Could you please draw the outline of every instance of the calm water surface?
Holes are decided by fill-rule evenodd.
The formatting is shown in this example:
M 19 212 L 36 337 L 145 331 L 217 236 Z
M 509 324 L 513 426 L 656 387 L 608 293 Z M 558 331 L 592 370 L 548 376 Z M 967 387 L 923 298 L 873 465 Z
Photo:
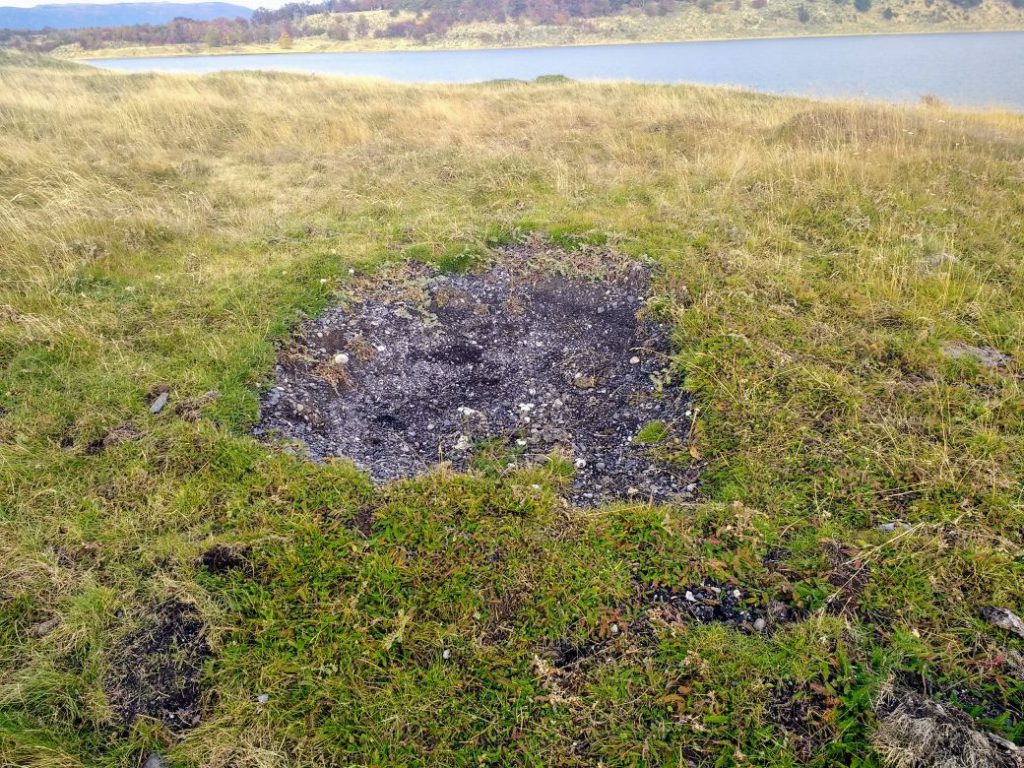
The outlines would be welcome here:
M 116 70 L 204 73 L 229 70 L 278 70 L 333 75 L 379 77 L 402 82 L 470 82 L 504 78 L 532 79 L 545 74 L 562 74 L 575 79 L 628 80 L 652 83 L 696 83 L 735 85 L 770 92 L 826 97 L 855 97 L 894 101 L 914 101 L 929 93 L 956 105 L 1024 107 L 1024 32 L 917 35 L 842 37 L 458 51 L 237 55 L 97 60 L 91 64 Z

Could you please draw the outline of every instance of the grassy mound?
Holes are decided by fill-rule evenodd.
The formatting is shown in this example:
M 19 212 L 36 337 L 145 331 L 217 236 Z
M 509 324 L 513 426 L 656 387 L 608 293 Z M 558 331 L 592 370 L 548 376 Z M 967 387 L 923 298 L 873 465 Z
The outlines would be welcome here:
M 0 764 L 137 766 L 152 752 L 179 766 L 406 765 L 876 764 L 874 698 L 895 685 L 935 699 L 1011 742 L 1023 738 L 1022 639 L 986 622 L 988 606 L 1022 612 L 1024 412 L 1020 377 L 1024 334 L 1023 119 L 1020 115 L 823 103 L 701 88 L 555 83 L 409 88 L 282 75 L 128 76 L 9 59 L 0 65 Z M 657 263 L 662 285 L 657 313 L 673 324 L 673 365 L 697 400 L 691 457 L 707 463 L 699 503 L 655 506 L 626 500 L 582 511 L 564 502 L 573 467 L 484 465 L 469 473 L 438 472 L 378 488 L 343 460 L 317 465 L 251 438 L 262 388 L 272 382 L 275 346 L 352 282 L 404 259 L 467 270 L 497 247 L 538 237 L 585 260 L 613 252 Z

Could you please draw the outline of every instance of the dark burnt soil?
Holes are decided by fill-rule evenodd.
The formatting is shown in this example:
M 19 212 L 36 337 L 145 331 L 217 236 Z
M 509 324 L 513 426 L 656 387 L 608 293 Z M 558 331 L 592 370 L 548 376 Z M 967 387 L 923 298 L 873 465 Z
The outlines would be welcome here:
M 857 547 L 834 540 L 827 540 L 821 543 L 830 569 L 827 577 L 830 584 L 835 590 L 828 599 L 828 610 L 835 614 L 856 614 L 859 610 L 861 597 L 871 582 L 871 569 L 869 563 L 861 558 Z
M 767 712 L 770 720 L 783 730 L 801 762 L 809 762 L 820 749 L 835 740 L 836 732 L 831 722 L 831 715 L 839 704 L 838 700 L 827 693 L 823 687 L 815 684 L 799 685 L 793 681 L 784 681 L 777 686 L 770 697 Z
M 692 402 L 669 371 L 669 329 L 644 317 L 649 275 L 634 265 L 600 281 L 494 268 L 484 274 L 427 276 L 407 281 L 400 289 L 380 290 L 328 311 L 305 327 L 277 359 L 277 384 L 264 396 L 258 434 L 301 439 L 312 458 L 347 457 L 379 482 L 414 476 L 446 461 L 459 470 L 469 468 L 485 443 L 493 456 L 496 441 L 508 453 L 508 463 L 543 460 L 553 452 L 561 452 L 576 468 L 572 497 L 576 503 L 591 504 L 610 498 L 693 499 L 699 467 L 685 453 Z
M 791 622 L 799 618 L 799 610 L 782 601 L 773 601 L 767 605 L 763 605 L 754 600 L 749 593 L 739 586 L 706 582 L 679 589 L 673 589 L 656 585 L 645 588 L 644 600 L 657 612 L 662 620 L 670 622 L 722 623 L 746 632 L 757 632 L 768 631 L 776 625 Z
M 160 721 L 172 731 L 180 732 L 196 725 L 200 720 L 202 690 L 200 684 L 203 664 L 212 654 L 207 642 L 205 627 L 193 606 L 174 600 L 169 600 L 153 608 L 139 627 L 125 637 L 112 654 L 105 680 L 105 686 L 111 707 L 122 725 L 129 726 L 139 717 L 153 718 Z
M 249 553 L 248 548 L 216 544 L 201 554 L 198 561 L 199 565 L 210 573 L 223 574 L 246 566 Z

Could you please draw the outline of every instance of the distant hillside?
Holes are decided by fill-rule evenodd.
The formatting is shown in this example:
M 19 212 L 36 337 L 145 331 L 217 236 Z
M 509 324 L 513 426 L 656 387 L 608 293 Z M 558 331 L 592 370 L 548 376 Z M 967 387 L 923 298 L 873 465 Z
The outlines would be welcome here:
M 316 3 L 294 2 L 277 9 L 250 11 L 238 6 L 222 5 L 246 16 L 208 20 L 179 19 L 159 24 L 111 25 L 29 32 L 0 29 L 0 48 L 71 57 L 160 55 L 198 53 L 234 53 L 392 50 L 396 49 L 510 47 L 669 41 L 722 38 L 1024 29 L 1024 0 L 326 0 Z M 192 16 L 201 5 L 152 5 L 119 7 L 184 8 Z
M 251 18 L 253 11 L 243 6 L 220 2 L 176 3 L 151 2 L 146 3 L 42 5 L 30 8 L 0 7 L 0 29 L 39 30 L 46 28 L 63 29 L 121 26 L 141 24 L 163 24 L 180 17 L 196 20 L 210 20 L 220 18 Z

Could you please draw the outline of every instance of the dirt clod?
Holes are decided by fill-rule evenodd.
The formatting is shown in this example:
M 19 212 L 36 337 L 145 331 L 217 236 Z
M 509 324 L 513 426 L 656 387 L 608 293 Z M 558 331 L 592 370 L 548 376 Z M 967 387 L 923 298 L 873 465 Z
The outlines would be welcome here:
M 180 417 L 186 421 L 193 422 L 197 421 L 201 418 L 203 408 L 217 401 L 221 395 L 216 391 L 209 391 L 198 397 L 190 399 L 178 404 L 175 408 L 175 413 Z
M 108 448 L 139 439 L 143 434 L 138 428 L 131 424 L 122 424 L 110 430 L 100 438 L 89 443 L 86 447 L 86 453 L 92 455 L 100 453 Z
M 821 543 L 829 566 L 828 581 L 835 590 L 828 599 L 828 609 L 835 614 L 851 614 L 857 611 L 861 596 L 870 584 L 871 578 L 870 564 L 861 557 L 859 551 L 856 547 L 834 540 L 826 540 Z
M 835 730 L 830 721 L 829 715 L 838 702 L 825 692 L 821 686 L 810 684 L 801 685 L 788 680 L 779 684 L 773 691 L 769 700 L 768 709 L 769 718 L 785 732 L 795 751 L 802 762 L 809 762 L 818 750 L 835 739 Z
M 887 690 L 881 696 L 877 709 L 879 722 L 872 739 L 873 745 L 888 764 L 900 768 L 979 768 L 984 765 L 993 768 L 1023 768 L 1024 755 L 1018 747 L 999 736 L 978 730 L 970 717 L 957 709 L 937 702 L 911 691 Z
M 670 371 L 668 329 L 642 316 L 649 285 L 646 271 L 636 266 L 601 282 L 497 267 L 478 275 L 430 275 L 399 290 L 377 291 L 330 310 L 304 327 L 296 340 L 278 356 L 277 383 L 264 397 L 258 434 L 300 438 L 313 458 L 348 457 L 380 483 L 421 473 L 444 461 L 461 470 L 471 466 L 485 445 L 491 457 L 500 446 L 506 467 L 525 461 L 544 462 L 557 451 L 576 468 L 572 496 L 577 503 L 589 504 L 616 497 L 674 499 L 695 497 L 698 468 L 683 448 L 689 430 L 691 401 Z
M 201 692 L 200 681 L 203 664 L 212 654 L 206 639 L 205 627 L 193 606 L 173 599 L 155 606 L 136 628 L 124 637 L 112 652 L 104 682 L 111 708 L 123 725 L 129 725 L 141 716 L 156 719 L 173 731 L 183 731 L 199 723 L 201 712 Z
M 245 566 L 248 550 L 244 548 L 217 544 L 204 551 L 199 559 L 199 564 L 208 571 L 212 573 L 224 573 Z

